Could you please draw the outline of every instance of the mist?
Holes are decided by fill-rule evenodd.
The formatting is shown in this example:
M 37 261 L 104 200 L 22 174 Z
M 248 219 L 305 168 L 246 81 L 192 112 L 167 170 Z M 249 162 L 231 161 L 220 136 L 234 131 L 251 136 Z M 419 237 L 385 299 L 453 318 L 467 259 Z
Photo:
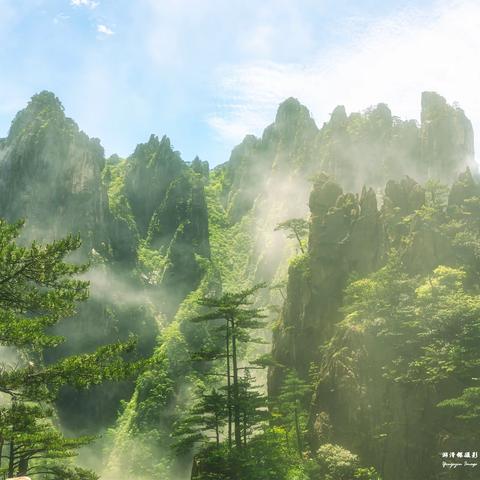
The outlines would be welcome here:
M 84 243 L 70 261 L 91 264 L 82 278 L 90 283 L 90 298 L 77 307 L 77 313 L 54 330 L 66 339 L 59 348 L 45 351 L 46 363 L 74 354 L 89 352 L 102 345 L 137 337 L 136 356 L 149 362 L 137 378 L 92 388 L 84 393 L 64 387 L 55 403 L 62 429 L 69 434 L 101 434 L 101 439 L 82 450 L 77 463 L 99 472 L 102 479 L 112 480 L 126 474 L 138 480 L 159 476 L 169 480 L 189 480 L 193 459 L 201 450 L 199 443 L 182 456 L 174 454 L 174 432 L 196 399 L 198 387 L 223 388 L 217 375 L 223 364 L 218 360 L 210 364 L 191 361 L 195 353 L 215 345 L 215 330 L 190 320 L 205 311 L 197 301 L 203 297 L 238 291 L 265 282 L 267 287 L 258 291 L 251 303 L 267 314 L 266 325 L 259 333 L 264 342 L 240 347 L 239 366 L 245 368 L 260 355 L 280 352 L 291 341 L 282 329 L 294 300 L 288 297 L 294 281 L 303 281 L 302 288 L 307 293 L 317 272 L 306 271 L 297 276 L 299 268 L 312 260 L 306 236 L 300 243 L 275 227 L 290 219 L 303 219 L 310 228 L 319 221 L 317 198 L 310 193 L 329 176 L 336 191 L 351 192 L 352 205 L 359 201 L 363 187 L 372 187 L 380 201 L 387 181 L 410 177 L 421 184 L 429 179 L 449 184 L 469 166 L 475 174 L 473 126 L 463 111 L 432 91 L 421 96 L 422 122 L 398 119 L 384 103 L 352 114 L 339 105 L 325 124 L 317 127 L 308 109 L 293 97 L 281 103 L 274 121 L 259 138 L 249 135 L 233 151 L 228 161 L 212 170 L 200 158 L 187 164 L 166 137 L 152 135 L 127 158 L 107 162 L 99 142 L 86 136 L 64 113 L 60 101 L 50 92 L 42 92 L 15 118 L 9 137 L 0 144 L 0 184 L 4 186 L 0 214 L 9 220 L 26 219 L 23 241 L 46 242 L 78 231 Z M 272 374 L 266 369 L 253 371 L 253 385 L 267 398 Z M 325 211 L 344 211 L 326 195 Z M 356 207 L 337 220 L 343 229 Z M 15 361 L 15 353 L 5 349 L 3 362 Z M 310 365 L 300 365 L 297 371 L 306 372 Z

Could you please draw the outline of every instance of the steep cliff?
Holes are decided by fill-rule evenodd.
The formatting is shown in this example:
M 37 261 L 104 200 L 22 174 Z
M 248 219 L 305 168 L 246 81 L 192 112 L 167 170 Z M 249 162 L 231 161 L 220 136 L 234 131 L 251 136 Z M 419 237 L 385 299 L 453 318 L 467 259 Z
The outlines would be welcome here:
M 396 480 L 440 478 L 442 470 L 438 452 L 459 450 L 465 438 L 461 432 L 466 427 L 454 412 L 439 407 L 473 386 L 478 368 L 470 364 L 470 378 L 464 372 L 464 366 L 453 366 L 446 352 L 461 346 L 465 361 L 469 363 L 469 345 L 476 341 L 461 326 L 471 314 L 463 309 L 474 309 L 471 297 L 478 287 L 478 264 L 474 251 L 478 238 L 472 229 L 480 217 L 476 208 L 480 187 L 467 169 L 449 191 L 430 182 L 425 189 L 410 178 L 387 182 L 382 209 L 378 209 L 373 191 L 364 189 L 360 197 L 343 193 L 340 187 L 324 175 L 316 179 L 310 198 L 311 219 L 308 253 L 293 260 L 290 265 L 286 300 L 273 339 L 273 358 L 279 365 L 270 369 L 269 392 L 274 398 L 282 385 L 285 367 L 294 368 L 305 378 L 313 365 L 318 373 L 315 394 L 310 408 L 309 435 L 312 451 L 326 443 L 337 443 L 358 454 L 365 463 L 374 465 L 383 478 Z M 474 478 L 464 471 L 458 478 Z M 456 328 L 457 338 L 449 332 Z
M 197 287 L 202 275 L 197 258 L 210 259 L 208 212 L 204 189 L 208 176 L 208 163 L 197 159 L 189 165 L 182 160 L 178 152 L 173 150 L 169 139 L 165 136 L 160 140 L 152 134 L 148 142 L 137 146 L 134 153 L 126 160 L 107 165 L 104 174 L 104 180 L 108 187 L 110 208 L 113 216 L 113 230 L 118 236 L 112 236 L 112 253 L 115 259 L 126 267 L 138 267 L 147 286 L 157 298 L 162 313 L 171 320 L 182 300 Z
M 129 304 L 118 304 L 116 288 L 127 288 L 128 279 L 119 283 L 107 263 L 111 248 L 110 236 L 112 219 L 108 204 L 107 191 L 102 182 L 102 172 L 105 164 L 104 153 L 99 140 L 88 138 L 71 119 L 66 117 L 60 101 L 51 92 L 43 92 L 33 97 L 25 109 L 18 113 L 0 150 L 0 215 L 10 221 L 26 220 L 24 241 L 46 241 L 73 233 L 81 235 L 80 261 L 92 260 L 93 266 L 87 277 L 92 283 L 92 295 L 88 302 L 80 305 L 76 316 L 65 321 L 56 333 L 66 336 L 67 340 L 58 350 L 45 352 L 46 361 L 54 361 L 63 355 L 88 351 L 95 346 L 126 337 L 131 333 L 139 335 L 142 348 L 145 354 L 153 348 L 152 336 L 157 331 L 152 316 Z M 115 415 L 112 408 L 122 396 L 128 396 L 132 385 L 124 384 L 97 388 L 92 391 L 80 393 L 65 389 L 59 399 L 60 413 L 67 426 L 82 430 L 111 422 Z M 105 296 L 107 284 L 114 287 Z
M 169 140 L 165 135 L 160 141 L 157 136 L 152 134 L 148 142 L 137 146 L 134 153 L 128 158 L 128 167 L 125 179 L 125 194 L 128 200 L 140 234 L 145 236 L 153 214 L 165 197 L 168 188 L 172 181 L 176 179 L 186 167 L 178 152 L 173 151 Z
M 474 138 L 472 124 L 461 108 L 449 106 L 444 98 L 433 92 L 423 92 L 422 97 L 421 126 L 421 165 L 423 178 L 434 178 L 449 184 L 463 169 L 464 164 L 474 167 Z
M 438 94 L 427 92 L 422 94 L 420 126 L 415 120 L 401 120 L 393 115 L 385 104 L 380 104 L 363 112 L 347 114 L 343 106 L 336 107 L 328 121 L 319 130 L 306 108 L 292 97 L 279 106 L 274 123 L 266 128 L 261 138 L 249 135 L 233 151 L 229 161 L 213 170 L 210 180 L 222 209 L 227 212 L 227 220 L 230 225 L 244 224 L 243 230 L 248 230 L 252 240 L 253 251 L 249 259 L 249 271 L 256 280 L 276 281 L 285 276 L 285 266 L 292 251 L 292 245 L 288 246 L 280 234 L 271 234 L 278 223 L 293 217 L 308 217 L 308 196 L 311 186 L 311 179 L 321 172 L 325 172 L 344 189 L 360 194 L 364 185 L 380 194 L 387 181 L 407 175 L 422 183 L 429 179 L 450 183 L 454 177 L 468 166 L 477 171 L 473 158 L 473 135 L 470 122 L 460 108 L 451 106 Z
M 307 376 L 310 364 L 319 358 L 321 345 L 332 336 L 334 325 L 342 318 L 341 309 L 344 288 L 352 275 L 366 275 L 380 265 L 386 252 L 384 226 L 380 219 L 375 193 L 371 190 L 363 189 L 361 196 L 343 193 L 340 186 L 322 174 L 315 180 L 310 199 L 311 219 L 308 252 L 293 259 L 289 267 L 286 299 L 279 322 L 274 332 L 272 352 L 275 360 L 282 365 L 287 365 Z M 271 394 L 276 394 L 281 383 L 282 368 L 273 368 L 270 372 L 269 385 Z
M 92 266 L 86 276 L 91 283 L 91 298 L 79 307 L 78 314 L 64 323 L 58 332 L 68 340 L 55 352 L 45 351 L 47 361 L 53 361 L 60 356 L 87 351 L 99 345 L 136 335 L 139 341 L 138 350 L 141 356 L 151 355 L 161 323 L 171 321 L 180 303 L 200 282 L 204 270 L 198 264 L 210 255 L 207 209 L 204 190 L 209 165 L 198 159 L 189 167 L 173 149 L 167 137 L 160 139 L 152 134 L 147 144 L 141 144 L 126 161 L 114 156 L 106 161 L 99 141 L 87 137 L 72 120 L 66 117 L 60 101 L 51 92 L 43 92 L 31 98 L 29 105 L 15 116 L 7 138 L 0 142 L 0 215 L 11 221 L 26 219 L 25 241 L 43 241 L 73 233 L 82 237 L 81 261 L 90 261 Z M 133 383 L 127 382 L 117 385 L 109 385 L 81 393 L 65 388 L 58 402 L 61 417 L 67 427 L 80 431 L 96 431 L 114 421 L 120 399 L 131 396 Z
M 108 248 L 108 208 L 106 192 L 101 183 L 101 172 L 105 163 L 103 150 L 98 139 L 90 139 L 85 133 L 81 132 L 73 121 L 65 116 L 62 106 L 54 94 L 45 91 L 32 97 L 27 107 L 19 112 L 12 123 L 8 136 L 0 147 L 0 215 L 11 221 L 26 218 L 26 234 L 32 239 L 46 239 L 57 238 L 70 233 L 81 233 L 85 253 L 93 248 L 104 253 Z
M 421 102 L 421 122 L 419 126 L 415 120 L 402 120 L 392 115 L 387 105 L 379 104 L 360 113 L 356 112 L 347 115 L 344 106 L 336 106 L 328 121 L 319 130 L 306 108 L 292 97 L 280 105 L 274 123 L 266 128 L 261 138 L 247 136 L 243 142 L 233 150 L 230 160 L 218 169 L 223 173 L 224 199 L 231 218 L 236 221 L 252 208 L 256 199 L 280 186 L 280 194 L 277 189 L 277 201 L 283 201 L 282 186 L 306 181 L 313 175 L 320 172 L 326 172 L 343 188 L 359 193 L 364 185 L 381 190 L 387 181 L 408 175 L 420 182 L 433 179 L 449 183 L 468 166 L 477 169 L 473 157 L 473 132 L 471 124 L 461 108 L 448 105 L 444 98 L 433 92 L 423 92 Z M 297 198 L 288 198 L 296 204 L 307 202 L 308 186 L 297 190 Z
M 124 160 L 114 155 L 106 161 L 99 140 L 89 139 L 65 114 L 56 96 L 42 91 L 16 116 L 7 138 L 0 140 L 0 216 L 13 220 L 26 217 L 27 239 L 42 240 L 78 232 L 84 241 L 81 257 L 91 261 L 92 298 L 65 324 L 63 353 L 81 352 L 134 333 L 139 339 L 139 355 L 153 357 L 147 369 L 136 381 L 99 388 L 83 394 L 65 389 L 59 401 L 60 418 L 68 429 L 93 431 L 114 424 L 120 399 L 127 399 L 112 436 L 111 471 L 119 475 L 132 468 L 138 476 L 169 475 L 176 479 L 188 476 L 189 466 L 171 457 L 171 434 L 178 413 L 187 408 L 192 389 L 206 371 L 201 365 L 192 365 L 191 354 L 212 342 L 210 331 L 188 321 L 199 310 L 196 301 L 201 295 L 246 287 L 263 280 L 274 286 L 256 298 L 256 305 L 272 305 L 270 320 L 274 320 L 272 354 L 278 364 L 270 369 L 268 383 L 273 398 L 281 388 L 285 372 L 281 365 L 294 369 L 306 380 L 312 363 L 320 372 L 310 416 L 309 433 L 312 449 L 328 440 L 346 446 L 390 479 L 427 478 L 437 465 L 426 445 L 442 448 L 438 426 L 444 418 L 434 404 L 462 392 L 463 384 L 422 387 L 400 386 L 385 376 L 384 365 L 398 360 L 393 354 L 398 345 L 374 338 L 372 330 L 346 319 L 358 298 L 351 294 L 364 278 L 376 285 L 396 250 L 407 276 L 425 280 L 404 293 L 421 306 L 415 291 L 425 292 L 428 274 L 441 286 L 458 273 L 435 271 L 440 266 L 466 270 L 470 284 L 480 277 L 475 249 L 478 186 L 468 169 L 448 192 L 432 179 L 448 183 L 474 159 L 472 126 L 462 110 L 431 91 L 422 95 L 421 122 L 399 120 L 384 103 L 360 113 L 348 113 L 339 105 L 325 124 L 318 129 L 307 108 L 291 97 L 280 105 L 274 123 L 258 138 L 248 135 L 226 163 L 210 171 L 208 163 L 197 158 L 186 164 L 167 138 L 153 135 Z M 305 219 L 310 215 L 307 252 L 300 254 L 307 242 L 288 239 L 274 227 L 291 218 Z M 426 425 L 423 437 L 414 426 L 422 422 Z M 400 474 L 402 462 L 410 464 L 404 477 Z M 261 333 L 268 343 L 273 333 L 268 329 Z M 389 324 L 388 337 L 399 333 Z M 286 299 L 282 284 L 287 278 Z

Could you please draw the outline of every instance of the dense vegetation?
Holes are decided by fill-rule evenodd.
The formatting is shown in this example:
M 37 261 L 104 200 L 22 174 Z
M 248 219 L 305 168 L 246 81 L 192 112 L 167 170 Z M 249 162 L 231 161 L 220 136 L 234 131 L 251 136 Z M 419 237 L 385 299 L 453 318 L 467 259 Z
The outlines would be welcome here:
M 233 150 L 230 160 L 212 170 L 198 158 L 187 164 L 167 139 L 153 135 L 127 158 L 105 157 L 100 143 L 81 132 L 52 93 L 42 91 L 15 118 L 7 138 L 0 141 L 0 340 L 2 347 L 0 434 L 0 470 L 4 477 L 28 474 L 34 479 L 152 478 L 206 480 L 432 480 L 440 478 L 475 478 L 475 467 L 443 468 L 441 452 L 475 452 L 479 424 L 479 385 L 480 193 L 473 156 L 473 131 L 463 111 L 432 92 L 422 94 L 421 123 L 400 120 L 383 104 L 350 116 L 339 106 L 319 130 L 307 109 L 291 98 L 280 105 L 275 121 L 260 138 L 249 136 Z M 80 450 L 79 462 L 70 460 Z
M 42 354 L 45 347 L 55 347 L 63 341 L 62 337 L 50 333 L 51 327 L 64 318 L 74 313 L 75 303 L 85 299 L 88 293 L 88 283 L 74 278 L 86 267 L 63 262 L 64 258 L 78 248 L 80 243 L 78 238 L 70 237 L 45 245 L 32 244 L 29 248 L 18 246 L 15 242 L 20 232 L 21 224 L 11 225 L 0 221 L 0 341 L 11 360 L 1 362 L 0 379 L 0 390 L 3 397 L 0 412 L 0 474 L 2 478 L 25 475 L 39 475 L 55 479 L 90 480 L 98 478 L 94 473 L 68 464 L 63 460 L 76 455 L 76 450 L 94 439 L 89 437 L 65 438 L 56 425 L 52 403 L 63 385 L 71 385 L 81 389 L 110 380 L 122 379 L 133 374 L 140 364 L 129 363 L 122 357 L 134 348 L 134 342 L 119 343 L 102 347 L 91 353 L 67 357 L 58 362 L 46 365 Z

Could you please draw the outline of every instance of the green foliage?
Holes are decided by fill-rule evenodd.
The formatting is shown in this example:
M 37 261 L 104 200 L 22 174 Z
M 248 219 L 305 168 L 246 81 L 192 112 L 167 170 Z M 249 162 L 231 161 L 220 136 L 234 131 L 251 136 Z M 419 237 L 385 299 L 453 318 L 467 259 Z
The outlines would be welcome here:
M 22 224 L 9 225 L 0 219 L 0 341 L 3 345 L 21 347 L 28 346 L 38 349 L 47 346 L 55 346 L 62 342 L 61 338 L 50 335 L 45 332 L 46 328 L 55 324 L 62 318 L 73 314 L 76 301 L 88 298 L 88 283 L 73 279 L 73 275 L 84 272 L 86 267 L 61 262 L 63 258 L 80 246 L 80 238 L 71 236 L 44 246 L 33 243 L 30 248 L 18 246 L 15 241 L 19 234 Z
M 189 410 L 188 414 L 183 416 L 180 422 L 174 427 L 173 436 L 177 438 L 173 446 L 178 455 L 190 452 L 197 445 L 203 446 L 212 440 L 216 442 L 217 448 L 220 444 L 220 434 L 227 420 L 226 396 L 224 391 L 220 391 L 213 388 L 207 391 L 201 387 L 196 395 L 197 399 Z
M 148 478 L 158 476 L 162 478 L 175 478 L 186 475 L 183 470 L 188 461 L 178 453 L 189 449 L 189 441 L 185 438 L 185 447 L 173 448 L 183 435 L 179 432 L 176 438 L 171 435 L 175 428 L 182 429 L 181 423 L 189 416 L 193 401 L 191 393 L 204 384 L 200 379 L 205 373 L 199 362 L 193 360 L 194 352 L 213 344 L 208 325 L 191 323 L 191 318 L 204 312 L 197 302 L 208 293 L 217 291 L 219 287 L 218 273 L 210 262 L 204 262 L 204 276 L 197 289 L 189 294 L 180 306 L 171 324 L 165 327 L 158 338 L 158 344 L 146 370 L 137 378 L 135 391 L 119 418 L 115 429 L 110 432 L 114 446 L 112 450 L 108 471 L 120 476 L 128 473 L 139 478 Z
M 353 477 L 355 471 L 359 465 L 358 457 L 347 450 L 337 445 L 325 444 L 318 449 L 316 457 L 319 473 L 326 480 L 346 480 Z
M 125 191 L 125 177 L 127 170 L 127 160 L 123 160 L 116 164 L 107 164 L 102 173 L 103 181 L 107 188 L 109 208 L 114 217 L 121 219 L 126 223 L 129 229 L 133 232 L 137 231 L 135 220 Z
M 304 244 L 304 237 L 308 234 L 309 230 L 309 225 L 307 221 L 301 218 L 294 218 L 280 223 L 276 226 L 275 231 L 282 230 L 287 231 L 287 237 L 291 239 L 296 239 L 299 245 L 299 247 L 302 253 L 305 253 Z
M 426 205 L 435 209 L 442 209 L 446 207 L 448 202 L 449 187 L 447 185 L 443 184 L 437 180 L 430 179 L 425 183 L 426 199 Z
M 159 250 L 150 248 L 147 245 L 145 241 L 141 241 L 137 252 L 139 269 L 143 277 L 149 285 L 159 285 L 161 281 L 163 273 L 164 273 L 167 260 L 165 256 L 161 254 Z
M 277 428 L 265 428 L 254 437 L 242 450 L 230 450 L 225 443 L 218 446 L 213 444 L 203 449 L 195 456 L 192 476 L 192 480 L 320 480 L 382 480 L 373 467 L 362 467 L 357 456 L 337 445 L 326 444 L 321 446 L 315 455 L 300 458 L 285 446 L 284 439 L 284 430 Z
M 304 439 L 307 423 L 307 417 L 308 413 L 306 407 L 310 406 L 308 401 L 312 394 L 312 385 L 300 379 L 295 371 L 289 370 L 284 380 L 278 396 L 272 401 L 271 409 L 274 421 L 285 429 L 286 446 L 290 449 L 291 443 L 291 438 L 294 438 L 295 448 L 301 457 L 303 456 L 304 444 Z
M 0 370 L 0 391 L 7 395 L 9 399 L 0 410 L 0 450 L 5 449 L 7 455 L 0 459 L 0 469 L 9 476 L 42 473 L 47 478 L 54 478 L 91 479 L 96 478 L 94 474 L 80 469 L 65 467 L 61 460 L 76 455 L 76 450 L 93 439 L 87 438 L 67 439 L 55 428 L 51 419 L 53 412 L 48 406 L 56 397 L 61 386 L 70 385 L 79 388 L 87 388 L 105 381 L 123 379 L 135 373 L 141 365 L 125 362 L 124 355 L 131 352 L 135 345 L 135 341 L 105 346 L 91 353 L 67 357 L 53 364 L 45 365 L 42 358 L 43 348 L 58 346 L 64 339 L 51 334 L 51 328 L 64 318 L 74 314 L 76 303 L 88 297 L 88 282 L 77 280 L 75 276 L 86 271 L 86 266 L 65 262 L 65 257 L 73 253 L 80 245 L 80 238 L 71 236 L 44 246 L 33 242 L 30 247 L 19 246 L 16 242 L 22 224 L 10 225 L 0 220 L 0 345 L 17 349 L 18 361 L 12 365 L 3 361 Z
M 219 270 L 224 288 L 230 290 L 237 288 L 247 288 L 251 283 L 254 271 L 251 256 L 254 244 L 251 232 L 253 228 L 253 218 L 246 214 L 240 222 L 231 223 L 222 201 L 223 179 L 223 170 L 214 170 L 210 177 L 210 181 L 205 190 L 209 215 L 209 232 L 212 262 Z
M 251 440 L 243 450 L 230 450 L 226 444 L 221 444 L 219 448 L 213 445 L 201 451 L 195 456 L 192 480 L 231 480 L 235 479 L 268 480 L 282 480 L 307 479 L 300 474 L 303 469 L 282 445 L 282 432 L 274 429 L 266 429 Z
M 97 480 L 100 478 L 92 471 L 77 467 L 53 466 L 47 469 L 49 475 L 51 476 L 52 480 Z M 41 472 L 46 474 L 46 471 Z
M 376 392 L 391 388 L 401 393 L 416 390 L 421 393 L 425 409 L 442 424 L 437 428 L 445 431 L 445 438 L 469 441 L 478 437 L 479 418 L 477 410 L 478 393 L 480 334 L 480 301 L 477 287 L 472 287 L 471 278 L 465 269 L 442 265 L 423 275 L 411 275 L 395 253 L 386 266 L 367 277 L 353 282 L 346 288 L 344 308 L 345 318 L 337 327 L 336 333 L 325 348 L 320 382 L 334 375 L 343 389 L 356 397 L 351 402 L 368 417 L 368 405 L 375 401 Z M 396 429 L 396 425 L 386 420 L 378 426 L 378 439 Z
M 480 387 L 476 386 L 464 388 L 460 396 L 446 399 L 438 403 L 438 407 L 445 410 L 451 415 L 461 424 L 459 435 L 469 442 L 473 440 L 478 441 L 480 437 L 479 433 L 480 417 Z M 479 378 L 474 380 L 478 382 Z
M 208 312 L 191 319 L 196 323 L 207 322 L 212 323 L 219 333 L 223 343 L 222 350 L 220 356 L 226 359 L 226 367 L 223 373 L 226 377 L 226 407 L 228 414 L 228 440 L 230 447 L 232 440 L 232 422 L 234 426 L 235 442 L 236 447 L 240 448 L 246 443 L 247 431 L 253 424 L 248 425 L 246 420 L 247 414 L 253 414 L 256 410 L 256 406 L 251 406 L 247 399 L 249 392 L 247 375 L 242 401 L 241 388 L 242 384 L 239 378 L 239 343 L 248 344 L 258 340 L 254 339 L 251 334 L 251 330 L 258 330 L 264 326 L 263 318 L 265 318 L 262 309 L 251 307 L 254 302 L 250 299 L 259 289 L 264 288 L 265 284 L 258 284 L 251 288 L 236 292 L 227 292 L 219 297 L 206 296 L 198 300 L 199 305 L 209 308 Z M 244 420 L 244 426 L 241 425 L 242 415 Z M 256 395 L 251 395 L 252 402 Z
M 443 228 L 448 236 L 452 239 L 452 243 L 459 264 L 467 271 L 472 283 L 480 283 L 480 201 L 480 197 L 476 195 L 466 199 L 461 205 L 457 205 L 449 208 L 451 214 L 448 221 Z
M 304 254 L 297 255 L 290 260 L 290 268 L 302 276 L 308 278 L 310 275 L 310 264 L 309 257 L 308 253 L 302 253 Z
M 480 302 L 475 294 L 465 289 L 466 274 L 463 270 L 442 266 L 437 267 L 431 274 L 424 277 L 409 277 L 399 262 L 395 260 L 371 276 L 353 283 L 346 289 L 345 318 L 329 350 L 328 361 L 331 369 L 337 363 L 347 376 L 354 375 L 361 350 L 355 351 L 345 347 L 347 336 L 360 335 L 382 338 L 386 348 L 390 350 L 391 359 L 384 367 L 385 374 L 394 382 L 436 384 L 455 375 L 458 379 L 474 376 L 477 366 L 475 345 L 480 344 L 478 317 L 480 313 Z M 343 347 L 336 344 L 339 339 Z
M 9 448 L 8 457 L 8 464 L 1 470 L 6 474 L 10 475 L 14 472 L 34 474 L 43 473 L 57 478 L 58 472 L 67 468 L 66 466 L 59 466 L 57 461 L 76 455 L 76 450 L 92 441 L 94 437 L 81 437 L 73 439 L 67 439 L 53 426 L 50 420 L 52 414 L 49 408 L 44 408 L 37 404 L 18 402 L 15 399 L 10 407 L 0 409 L 0 431 L 1 445 L 7 444 Z M 93 473 L 85 471 L 84 474 L 77 472 L 79 479 L 97 478 Z
M 310 475 L 312 479 L 317 478 L 321 478 L 325 480 L 381 480 L 373 467 L 366 468 L 361 467 L 358 456 L 345 449 L 338 445 L 328 444 L 324 444 L 318 450 L 315 457 L 315 463 L 310 465 Z

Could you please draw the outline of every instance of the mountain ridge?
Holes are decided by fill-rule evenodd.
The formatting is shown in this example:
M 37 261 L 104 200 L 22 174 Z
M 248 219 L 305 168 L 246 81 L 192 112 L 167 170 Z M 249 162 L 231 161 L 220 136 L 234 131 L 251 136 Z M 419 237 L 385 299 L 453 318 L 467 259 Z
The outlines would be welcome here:
M 15 117 L 8 136 L 0 142 L 0 215 L 11 221 L 26 217 L 26 239 L 45 240 L 78 231 L 85 242 L 79 259 L 91 262 L 92 297 L 60 333 L 72 339 L 62 347 L 65 354 L 88 350 L 97 344 L 124 339 L 133 333 L 139 337 L 139 355 L 153 359 L 148 369 L 134 382 L 83 393 L 64 391 L 57 405 L 65 427 L 77 432 L 95 433 L 116 423 L 113 446 L 109 446 L 110 465 L 121 474 L 128 468 L 144 468 L 144 455 L 161 458 L 146 475 L 163 475 L 176 411 L 188 408 L 188 392 L 203 371 L 187 365 L 192 353 L 212 341 L 209 329 L 192 325 L 189 319 L 199 311 L 196 302 L 202 295 L 247 287 L 261 281 L 280 285 L 288 279 L 285 306 L 282 288 L 267 290 L 255 298 L 259 306 L 273 305 L 282 315 L 269 314 L 276 327 L 263 332 L 265 342 L 273 342 L 273 355 L 305 375 L 313 358 L 303 344 L 313 347 L 331 337 L 334 324 L 340 317 L 341 302 L 335 301 L 351 272 L 367 275 L 383 263 L 384 217 L 399 223 L 423 205 L 424 193 L 419 184 L 430 180 L 450 183 L 469 166 L 474 170 L 473 127 L 461 108 L 449 105 L 441 95 L 430 92 L 423 93 L 421 122 L 397 119 L 385 104 L 348 114 L 343 106 L 336 107 L 327 121 L 318 129 L 307 108 L 291 97 L 280 104 L 274 121 L 259 138 L 249 134 L 233 151 L 228 161 L 210 170 L 208 163 L 198 158 L 186 163 L 167 137 L 152 135 L 127 158 L 112 156 L 107 160 L 99 140 L 90 138 L 65 114 L 59 100 L 52 92 L 41 92 Z M 289 218 L 309 219 L 310 234 L 307 256 L 298 255 L 300 247 L 274 228 Z M 328 258 L 339 262 L 324 266 L 324 243 L 342 241 L 346 252 L 342 257 L 334 247 Z M 318 265 L 313 289 L 303 277 L 304 266 Z M 283 376 L 272 368 L 269 379 L 272 395 L 279 388 Z M 461 187 L 453 187 L 452 196 L 463 197 Z M 188 474 L 176 463 L 179 478 L 187 478 Z M 326 289 L 326 302 L 314 296 Z M 116 413 L 122 399 L 125 403 L 120 415 Z M 290 339 L 289 326 L 299 334 Z M 299 352 L 296 358 L 290 357 L 289 349 Z M 415 242 L 427 241 L 418 233 Z

